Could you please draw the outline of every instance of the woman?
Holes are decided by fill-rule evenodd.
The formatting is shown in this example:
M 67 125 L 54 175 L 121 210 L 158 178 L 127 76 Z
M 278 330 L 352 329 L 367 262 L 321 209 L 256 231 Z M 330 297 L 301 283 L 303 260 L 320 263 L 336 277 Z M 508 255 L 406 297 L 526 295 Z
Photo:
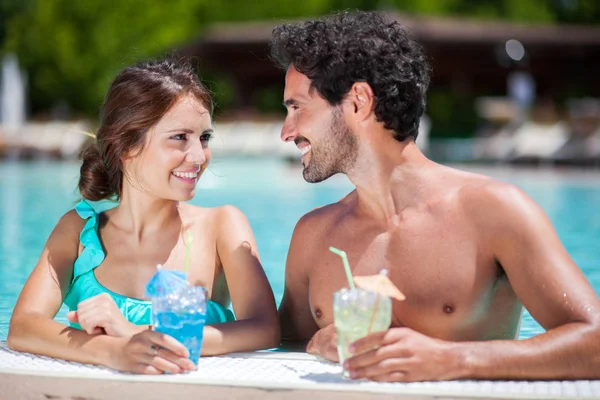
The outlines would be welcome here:
M 126 68 L 113 81 L 104 101 L 95 143 L 84 151 L 79 183 L 82 202 L 62 217 L 49 237 L 39 261 L 25 285 L 13 312 L 7 342 L 12 349 L 80 362 L 98 364 L 123 371 L 154 374 L 166 372 L 176 373 L 195 368 L 185 347 L 173 338 L 151 330 L 151 304 L 143 299 L 145 286 L 160 263 L 167 269 L 184 270 L 187 237 L 192 237 L 188 280 L 207 289 L 210 301 L 202 348 L 203 356 L 276 347 L 279 343 L 279 328 L 274 298 L 260 262 L 253 233 L 244 215 L 231 205 L 212 209 L 197 207 L 184 203 L 194 197 L 197 183 L 212 156 L 210 151 L 212 99 L 189 65 L 170 59 Z M 118 200 L 118 206 L 98 214 L 88 201 L 106 200 Z M 72 327 L 67 327 L 53 320 L 63 301 L 70 309 L 68 317 Z M 223 306 L 230 298 L 238 320 Z

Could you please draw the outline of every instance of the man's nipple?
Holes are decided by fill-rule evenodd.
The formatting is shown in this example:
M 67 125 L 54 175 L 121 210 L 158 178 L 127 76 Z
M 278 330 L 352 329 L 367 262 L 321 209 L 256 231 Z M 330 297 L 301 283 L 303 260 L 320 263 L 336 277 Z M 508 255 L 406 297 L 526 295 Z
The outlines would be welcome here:
M 320 308 L 315 308 L 314 313 L 314 314 L 317 319 L 321 319 L 322 317 L 322 312 Z
M 455 306 L 453 304 L 447 303 L 446 303 L 443 308 L 444 313 L 449 314 L 453 314 L 455 310 Z

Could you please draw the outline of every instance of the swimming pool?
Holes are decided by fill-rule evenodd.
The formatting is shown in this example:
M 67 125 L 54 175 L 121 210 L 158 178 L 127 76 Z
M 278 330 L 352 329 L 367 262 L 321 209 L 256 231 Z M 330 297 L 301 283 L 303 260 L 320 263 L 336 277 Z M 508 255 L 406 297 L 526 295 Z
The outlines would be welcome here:
M 247 215 L 256 236 L 262 261 L 279 304 L 283 291 L 285 259 L 292 232 L 296 222 L 302 215 L 315 207 L 335 201 L 353 188 L 345 177 L 339 176 L 317 185 L 304 183 L 299 166 L 278 159 L 239 158 L 223 158 L 214 160 L 200 182 L 200 189 L 192 203 L 211 207 L 227 203 L 237 206 Z M 33 162 L 29 163 L 0 163 L 0 341 L 6 338 L 10 316 L 22 286 L 36 263 L 46 239 L 60 216 L 74 206 L 77 199 L 76 189 L 79 164 L 68 162 Z M 518 185 L 537 201 L 549 215 L 567 249 L 600 294 L 600 173 L 549 170 L 532 170 L 462 166 L 461 168 L 481 172 Z M 521 329 L 521 339 L 542 331 L 538 324 L 526 313 Z M 56 318 L 65 323 L 64 307 Z

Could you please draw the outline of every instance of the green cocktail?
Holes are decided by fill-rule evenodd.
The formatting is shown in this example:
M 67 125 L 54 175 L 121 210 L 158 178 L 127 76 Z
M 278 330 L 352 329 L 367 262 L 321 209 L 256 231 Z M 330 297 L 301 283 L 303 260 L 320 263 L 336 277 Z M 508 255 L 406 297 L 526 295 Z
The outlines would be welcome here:
M 353 289 L 344 289 L 334 293 L 334 300 L 333 304 L 334 312 L 334 322 L 337 334 L 337 345 L 340 364 L 351 355 L 348 350 L 348 346 L 355 341 L 366 336 L 371 333 L 387 330 L 391 323 L 391 299 L 371 291 L 365 290 L 359 288 Z M 344 370 L 344 377 L 348 377 L 347 372 Z

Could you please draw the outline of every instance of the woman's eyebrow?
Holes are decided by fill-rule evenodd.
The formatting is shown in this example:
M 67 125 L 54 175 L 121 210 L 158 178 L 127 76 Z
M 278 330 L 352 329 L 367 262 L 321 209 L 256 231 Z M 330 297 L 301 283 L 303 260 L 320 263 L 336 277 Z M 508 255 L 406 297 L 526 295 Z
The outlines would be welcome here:
M 191 129 L 185 128 L 178 128 L 174 129 L 167 131 L 168 133 L 173 132 L 194 133 L 192 132 L 195 132 Z

